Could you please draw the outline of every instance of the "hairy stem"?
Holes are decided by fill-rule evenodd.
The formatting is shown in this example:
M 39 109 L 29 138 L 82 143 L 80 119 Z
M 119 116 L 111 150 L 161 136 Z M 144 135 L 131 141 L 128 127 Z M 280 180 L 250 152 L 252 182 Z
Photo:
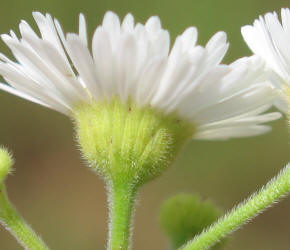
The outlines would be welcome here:
M 256 216 L 262 211 L 273 204 L 278 200 L 290 192 L 290 162 L 275 178 L 274 178 L 264 187 L 258 192 L 254 194 L 248 199 L 244 202 L 239 205 L 214 224 L 201 234 L 197 236 L 192 240 L 190 241 L 184 246 L 179 249 L 184 250 L 204 250 L 208 249 L 229 234 L 233 232 L 239 228 L 250 220 Z
M 25 249 L 34 250 L 45 250 L 49 249 L 42 240 L 32 229 L 28 224 L 24 221 L 10 202 L 7 195 L 6 188 L 4 184 L 0 184 L 0 223 L 4 225 L 6 228 L 16 239 Z
M 108 250 L 126 250 L 131 248 L 132 224 L 132 218 L 133 216 L 136 197 L 136 188 L 128 183 L 125 182 L 120 184 L 114 183 L 110 186 L 109 195 L 109 203 L 110 215 L 109 213 L 110 220 L 109 231 Z

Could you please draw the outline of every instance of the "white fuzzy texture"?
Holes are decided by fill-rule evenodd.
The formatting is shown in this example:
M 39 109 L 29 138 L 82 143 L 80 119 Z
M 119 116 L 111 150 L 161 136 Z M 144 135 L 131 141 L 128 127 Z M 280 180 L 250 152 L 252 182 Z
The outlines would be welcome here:
M 281 16 L 282 22 L 280 22 L 276 12 L 270 13 L 266 13 L 265 15 L 254 21 L 253 25 L 247 25 L 242 27 L 241 31 L 244 39 L 253 53 L 262 58 L 273 72 L 272 76 L 269 78 L 274 85 L 284 91 L 285 87 L 290 85 L 290 10 L 287 8 L 281 10 Z M 276 103 L 278 108 L 285 112 L 288 110 L 286 97 L 285 95 Z
M 193 137 L 200 139 L 225 139 L 233 137 L 241 137 L 261 134 L 268 131 L 270 127 L 260 124 L 280 118 L 280 113 L 262 114 L 271 106 L 277 95 L 263 73 L 264 65 L 257 57 L 244 58 L 237 61 L 228 66 L 220 64 L 228 48 L 225 32 L 217 32 L 204 47 L 197 45 L 198 30 L 194 27 L 188 28 L 178 37 L 170 50 L 170 39 L 168 31 L 162 29 L 159 17 L 150 17 L 145 25 L 139 23 L 135 24 L 133 16 L 128 13 L 122 23 L 117 15 L 111 12 L 106 13 L 102 25 L 97 27 L 94 33 L 91 46 L 88 45 L 87 31 L 84 16 L 80 14 L 79 29 L 79 34 L 72 33 L 64 34 L 58 21 L 50 16 L 35 12 L 33 15 L 41 34 L 40 38 L 24 20 L 19 25 L 21 36 L 19 40 L 13 31 L 8 35 L 2 35 L 3 41 L 9 46 L 18 62 L 14 62 L 0 54 L 0 72 L 9 85 L 0 83 L 0 88 L 13 94 L 56 110 L 70 116 L 75 103 L 81 102 L 92 102 L 119 96 L 125 103 L 130 97 L 141 106 L 150 106 L 161 111 L 166 114 L 175 113 L 182 119 L 186 119 L 194 124 L 198 130 Z

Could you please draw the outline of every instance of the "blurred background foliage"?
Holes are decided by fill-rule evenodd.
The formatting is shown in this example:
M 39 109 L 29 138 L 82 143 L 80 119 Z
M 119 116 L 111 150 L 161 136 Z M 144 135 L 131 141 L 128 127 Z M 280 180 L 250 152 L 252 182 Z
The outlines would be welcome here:
M 9 194 L 11 199 L 25 218 L 43 237 L 53 250 L 78 250 L 105 249 L 107 228 L 107 210 L 105 190 L 102 181 L 86 168 L 75 143 L 71 121 L 63 115 L 20 99 L 14 96 L 1 92 L 0 99 L 1 128 L 0 133 L 0 143 L 9 147 L 14 153 L 16 159 L 15 172 L 7 181 Z M 220 208 L 229 209 L 242 200 L 276 174 L 289 160 L 289 140 L 285 119 L 272 123 L 273 131 L 267 135 L 246 139 L 238 139 L 222 142 L 193 141 L 188 145 L 175 164 L 161 177 L 143 188 L 136 215 L 136 222 L 134 240 L 134 249 L 143 250 L 153 250 L 168 249 L 167 241 L 160 231 L 158 214 L 162 200 L 178 192 L 199 193 L 202 197 L 211 198 Z M 144 1 L 130 0 L 115 1 L 111 0 L 49 0 L 45 1 L 35 0 L 1 0 L 0 11 L 0 33 L 7 33 L 11 29 L 17 30 L 18 23 L 22 18 L 33 24 L 31 12 L 37 10 L 50 13 L 61 21 L 65 31 L 77 31 L 77 15 L 82 12 L 86 15 L 90 34 L 101 21 L 105 12 L 112 9 L 122 17 L 128 12 L 132 12 L 138 22 L 143 22 L 152 15 L 159 15 L 164 27 L 169 30 L 173 39 L 187 27 L 193 25 L 198 27 L 200 36 L 199 41 L 202 46 L 216 31 L 223 30 L 227 32 L 231 46 L 224 62 L 228 63 L 242 56 L 251 55 L 240 34 L 240 26 L 251 23 L 261 14 L 289 6 L 289 0 L 245 0 L 241 1 L 229 0 L 148 0 Z M 290 216 L 289 212 L 290 202 L 289 198 L 269 210 L 236 233 L 234 238 L 226 248 L 230 250 L 287 250 L 290 245 Z M 10 235 L 0 226 L 0 250 L 16 250 L 21 249 Z M 0 51 L 10 54 L 5 45 L 1 42 Z

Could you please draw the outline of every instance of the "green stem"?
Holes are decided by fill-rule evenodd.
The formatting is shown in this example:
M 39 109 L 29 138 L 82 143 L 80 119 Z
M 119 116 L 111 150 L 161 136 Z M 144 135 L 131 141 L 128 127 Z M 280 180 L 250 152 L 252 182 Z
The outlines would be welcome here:
M 257 193 L 252 195 L 249 199 L 239 205 L 214 224 L 201 234 L 190 241 L 184 246 L 179 249 L 184 250 L 205 250 L 209 248 L 214 245 L 227 235 L 233 232 L 239 228 L 250 220 L 256 216 L 262 211 L 273 204 L 278 200 L 290 192 L 290 164 L 288 164 L 283 170 L 264 187 Z
M 7 229 L 25 249 L 34 250 L 45 250 L 49 249 L 41 239 L 36 234 L 26 222 L 24 221 L 10 202 L 8 198 L 6 188 L 4 184 L 0 184 L 0 223 L 4 225 Z
M 128 183 L 127 182 L 119 184 L 114 182 L 110 187 L 109 193 L 109 197 L 110 215 L 109 213 L 110 220 L 109 231 L 108 250 L 127 250 L 131 248 L 132 225 L 132 220 L 134 209 L 136 197 L 136 188 Z

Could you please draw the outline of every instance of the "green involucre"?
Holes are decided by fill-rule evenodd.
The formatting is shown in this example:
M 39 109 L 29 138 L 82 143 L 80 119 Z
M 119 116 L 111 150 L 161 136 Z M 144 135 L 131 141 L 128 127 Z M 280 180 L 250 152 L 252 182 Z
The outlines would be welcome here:
M 108 178 L 114 182 L 129 182 L 134 185 L 140 185 L 162 173 L 175 158 L 178 153 L 187 140 L 191 138 L 194 132 L 194 128 L 191 123 L 177 119 L 175 115 L 165 115 L 149 107 L 140 107 L 132 101 L 123 104 L 118 97 L 109 101 L 105 101 L 91 104 L 81 104 L 76 107 L 73 114 L 76 124 L 77 135 L 83 154 L 93 168 L 95 168 L 104 178 Z
M 190 194 L 179 194 L 170 198 L 164 202 L 161 208 L 161 225 L 164 231 L 170 239 L 171 243 L 171 249 L 176 250 L 196 235 L 200 233 L 214 222 L 220 217 L 222 213 L 220 209 L 216 207 L 213 203 L 207 200 L 203 201 L 199 196 Z M 224 242 L 221 242 L 211 249 L 220 249 Z

